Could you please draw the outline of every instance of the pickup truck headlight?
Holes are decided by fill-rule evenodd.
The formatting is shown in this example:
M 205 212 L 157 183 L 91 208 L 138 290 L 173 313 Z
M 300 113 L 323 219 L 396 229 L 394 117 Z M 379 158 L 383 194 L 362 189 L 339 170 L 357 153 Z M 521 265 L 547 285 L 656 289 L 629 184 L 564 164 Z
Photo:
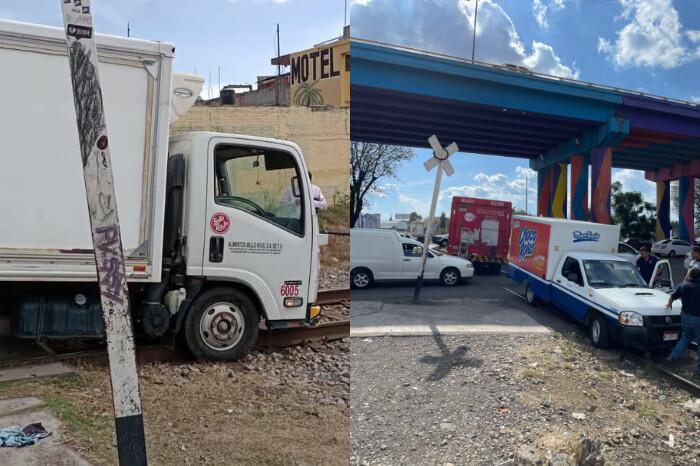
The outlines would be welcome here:
M 643 326 L 643 317 L 639 314 L 635 312 L 629 311 L 621 311 L 618 318 L 620 324 L 631 326 Z

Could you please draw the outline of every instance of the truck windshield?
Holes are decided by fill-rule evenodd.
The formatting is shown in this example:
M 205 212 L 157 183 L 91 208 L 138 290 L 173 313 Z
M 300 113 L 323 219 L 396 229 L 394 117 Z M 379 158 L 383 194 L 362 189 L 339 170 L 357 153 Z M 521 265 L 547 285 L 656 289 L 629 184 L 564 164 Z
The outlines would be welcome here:
M 588 283 L 592 288 L 617 287 L 648 287 L 639 273 L 628 261 L 602 260 L 582 260 Z

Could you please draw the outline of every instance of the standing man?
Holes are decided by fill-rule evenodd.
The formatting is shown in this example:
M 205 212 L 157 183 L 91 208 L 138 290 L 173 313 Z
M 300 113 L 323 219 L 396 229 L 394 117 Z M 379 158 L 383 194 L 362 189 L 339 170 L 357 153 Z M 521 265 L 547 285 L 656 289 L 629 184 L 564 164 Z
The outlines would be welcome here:
M 682 302 L 681 314 L 682 320 L 682 336 L 671 353 L 667 358 L 667 362 L 674 362 L 678 360 L 689 345 L 694 340 L 700 340 L 700 269 L 695 268 L 691 268 L 688 275 L 688 280 L 681 283 L 670 296 L 666 308 L 671 309 L 673 301 L 680 298 Z M 699 357 L 697 370 L 694 375 L 695 379 L 700 378 L 700 359 Z M 700 344 L 698 346 L 699 355 L 700 357 Z
M 313 197 L 314 201 L 314 206 L 317 212 L 320 210 L 323 210 L 327 208 L 327 202 L 320 188 L 312 183 L 310 185 L 311 189 L 311 193 Z M 310 182 L 312 179 L 312 174 L 309 170 L 308 174 Z
M 641 247 L 639 250 L 641 257 L 637 259 L 636 263 L 636 267 L 639 271 L 647 284 L 650 282 L 655 266 L 659 259 L 655 256 L 651 255 L 646 247 Z
M 685 277 L 684 281 L 688 281 L 690 271 L 695 268 L 700 270 L 700 246 L 692 246 L 690 254 L 691 254 L 691 259 L 689 265 L 688 271 Z

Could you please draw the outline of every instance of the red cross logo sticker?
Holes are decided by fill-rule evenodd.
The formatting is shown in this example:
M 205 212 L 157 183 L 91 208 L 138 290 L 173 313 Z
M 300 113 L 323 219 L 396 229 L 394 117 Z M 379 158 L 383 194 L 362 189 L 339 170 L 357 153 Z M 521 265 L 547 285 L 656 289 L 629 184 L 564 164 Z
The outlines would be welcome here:
M 217 234 L 222 234 L 227 232 L 230 226 L 230 218 L 225 214 L 220 212 L 213 215 L 211 219 L 210 224 L 212 231 Z

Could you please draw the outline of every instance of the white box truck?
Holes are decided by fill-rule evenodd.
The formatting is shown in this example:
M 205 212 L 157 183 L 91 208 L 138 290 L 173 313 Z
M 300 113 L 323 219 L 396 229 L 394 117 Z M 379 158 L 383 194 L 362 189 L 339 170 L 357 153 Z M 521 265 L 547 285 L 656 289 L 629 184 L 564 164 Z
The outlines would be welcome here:
M 619 226 L 540 217 L 513 216 L 507 275 L 517 282 L 526 284 L 526 298 L 529 304 L 534 305 L 541 301 L 550 302 L 586 326 L 590 331 L 591 340 L 594 346 L 606 349 L 613 341 L 625 346 L 644 348 L 664 347 L 675 343 L 680 336 L 681 326 L 680 310 L 665 310 L 668 295 L 664 292 L 674 287 L 668 261 L 659 261 L 649 283 L 646 283 L 636 268 L 625 259 L 616 255 L 619 237 Z
M 172 73 L 173 44 L 101 35 L 96 36 L 127 274 L 137 333 L 156 339 L 182 332 L 189 347 L 198 358 L 235 359 L 247 353 L 257 336 L 261 318 L 273 329 L 316 324 L 321 309 L 316 306 L 319 248 L 328 238 L 319 233 L 305 162 L 299 147 L 291 142 L 249 136 L 202 132 L 170 135 L 169 126 L 194 103 L 204 81 L 198 76 Z M 0 309 L 17 337 L 30 339 L 103 338 L 104 331 L 89 224 L 67 52 L 62 29 L 0 20 L 0 89 L 3 94 L 0 115 Z

